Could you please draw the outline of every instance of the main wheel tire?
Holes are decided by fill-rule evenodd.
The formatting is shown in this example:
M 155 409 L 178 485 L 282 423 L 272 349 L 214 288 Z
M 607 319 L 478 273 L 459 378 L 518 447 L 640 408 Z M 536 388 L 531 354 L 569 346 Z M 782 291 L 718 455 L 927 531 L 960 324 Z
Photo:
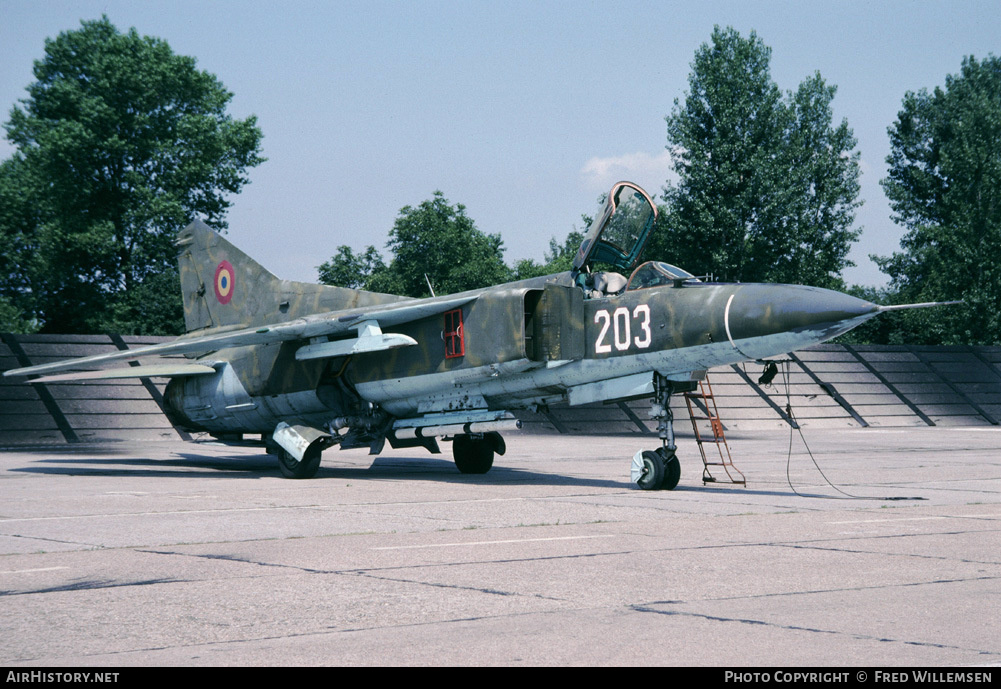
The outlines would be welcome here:
M 668 490 L 673 490 L 679 483 L 681 474 L 680 463 L 675 453 L 667 451 L 665 448 L 658 448 L 657 453 L 663 459 L 665 472 L 663 481 L 661 485 L 661 489 Z
M 665 469 L 664 460 L 658 452 L 654 451 L 645 451 L 641 454 L 644 466 L 644 473 L 636 483 L 642 490 L 657 490 L 662 485 L 665 473 Z
M 486 439 L 474 438 L 468 435 L 463 434 L 454 436 L 453 443 L 453 456 L 456 466 L 461 473 L 468 474 L 485 474 L 491 469 L 494 457 L 494 448 Z
M 306 479 L 313 478 L 316 474 L 320 465 L 322 450 L 316 447 L 310 447 L 306 452 L 302 460 L 297 460 L 283 448 L 278 449 L 279 468 L 284 477 L 294 479 Z

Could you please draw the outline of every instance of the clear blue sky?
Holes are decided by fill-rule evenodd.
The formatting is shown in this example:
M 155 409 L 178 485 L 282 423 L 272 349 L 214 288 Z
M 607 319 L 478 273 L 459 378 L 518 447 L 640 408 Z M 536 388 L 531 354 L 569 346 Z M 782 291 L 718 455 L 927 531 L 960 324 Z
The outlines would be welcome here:
M 849 283 L 880 284 L 886 280 L 866 256 L 897 250 L 900 236 L 878 182 L 886 174 L 887 128 L 895 119 L 905 91 L 942 85 L 947 74 L 958 73 L 964 55 L 1001 54 L 1001 3 L 994 1 L 663 2 L 515 1 L 308 2 L 64 0 L 0 0 L 0 104 L 3 122 L 32 79 L 32 62 L 44 56 L 44 40 L 104 14 L 119 28 L 166 39 L 175 52 L 196 57 L 200 68 L 215 74 L 234 95 L 230 113 L 239 118 L 255 114 L 264 133 L 265 163 L 249 173 L 252 181 L 235 200 L 229 216 L 231 238 L 282 278 L 314 281 L 317 267 L 344 243 L 358 250 L 371 243 L 384 252 L 387 234 L 401 206 L 418 204 L 440 189 L 450 201 L 463 203 L 481 231 L 503 235 L 508 263 L 524 257 L 540 260 L 552 236 L 562 240 L 614 181 L 631 178 L 658 196 L 669 174 L 664 117 L 685 94 L 694 50 L 709 39 L 714 24 L 732 26 L 746 36 L 753 29 L 772 50 L 772 77 L 785 92 L 816 71 L 839 89 L 834 103 L 836 121 L 846 117 L 860 144 L 864 206 L 856 221 L 865 230 L 851 257 L 860 265 L 846 273 Z M 0 160 L 13 150 L 0 140 Z

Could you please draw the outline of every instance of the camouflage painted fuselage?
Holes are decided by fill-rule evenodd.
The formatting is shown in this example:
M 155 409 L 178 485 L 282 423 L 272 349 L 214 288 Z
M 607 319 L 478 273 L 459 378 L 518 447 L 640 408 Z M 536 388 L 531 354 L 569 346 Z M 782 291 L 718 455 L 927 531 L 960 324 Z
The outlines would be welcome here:
M 397 418 L 480 410 L 508 410 L 565 400 L 575 404 L 647 393 L 654 371 L 676 380 L 689 380 L 694 373 L 715 366 L 780 354 L 829 339 L 878 313 L 874 305 L 834 291 L 791 285 L 688 283 L 635 290 L 601 298 L 585 298 L 585 292 L 572 284 L 568 273 L 468 293 L 472 300 L 457 309 L 383 329 L 387 333 L 400 333 L 416 340 L 417 346 L 326 359 L 298 361 L 294 354 L 304 343 L 289 342 L 236 348 L 212 353 L 202 358 L 216 363 L 217 375 L 172 381 L 166 395 L 176 420 L 190 428 L 222 433 L 270 433 L 279 421 L 322 427 L 335 417 L 363 414 L 376 407 Z M 333 311 L 328 317 L 364 319 L 365 308 L 395 298 L 388 295 L 371 295 L 369 304 Z M 325 288 L 318 286 L 318 293 L 305 304 L 285 304 L 290 318 L 322 305 Z M 273 319 L 273 309 L 263 308 L 267 318 Z

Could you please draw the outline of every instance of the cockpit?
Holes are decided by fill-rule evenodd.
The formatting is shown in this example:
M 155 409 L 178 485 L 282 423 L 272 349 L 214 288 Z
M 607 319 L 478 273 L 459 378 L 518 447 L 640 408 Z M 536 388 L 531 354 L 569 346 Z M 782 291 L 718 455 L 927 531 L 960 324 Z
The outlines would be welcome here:
M 671 285 L 679 287 L 690 281 L 698 282 L 697 278 L 686 271 L 663 262 L 650 261 L 637 266 L 639 259 L 657 219 L 657 208 L 647 193 L 637 185 L 629 182 L 621 182 L 613 186 L 601 211 L 590 225 L 573 264 L 572 276 L 576 284 L 582 288 L 588 298 L 601 298 L 632 290 Z M 595 265 L 607 266 L 610 270 L 591 271 Z M 622 273 L 630 274 L 628 280 Z

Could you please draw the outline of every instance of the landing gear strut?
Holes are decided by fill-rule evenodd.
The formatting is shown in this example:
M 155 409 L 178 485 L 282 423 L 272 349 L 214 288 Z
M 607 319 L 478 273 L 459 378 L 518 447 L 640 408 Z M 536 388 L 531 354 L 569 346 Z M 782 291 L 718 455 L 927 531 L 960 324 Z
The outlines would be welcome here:
M 652 451 L 644 451 L 633 458 L 633 479 L 643 490 L 655 490 L 659 489 L 672 490 L 676 487 L 680 479 L 680 464 L 675 453 L 676 448 L 673 424 L 673 413 L 670 407 L 670 397 L 672 393 L 684 391 L 685 386 L 669 380 L 658 373 L 654 373 L 654 398 L 651 408 L 650 417 L 658 420 L 658 435 L 663 446 Z

